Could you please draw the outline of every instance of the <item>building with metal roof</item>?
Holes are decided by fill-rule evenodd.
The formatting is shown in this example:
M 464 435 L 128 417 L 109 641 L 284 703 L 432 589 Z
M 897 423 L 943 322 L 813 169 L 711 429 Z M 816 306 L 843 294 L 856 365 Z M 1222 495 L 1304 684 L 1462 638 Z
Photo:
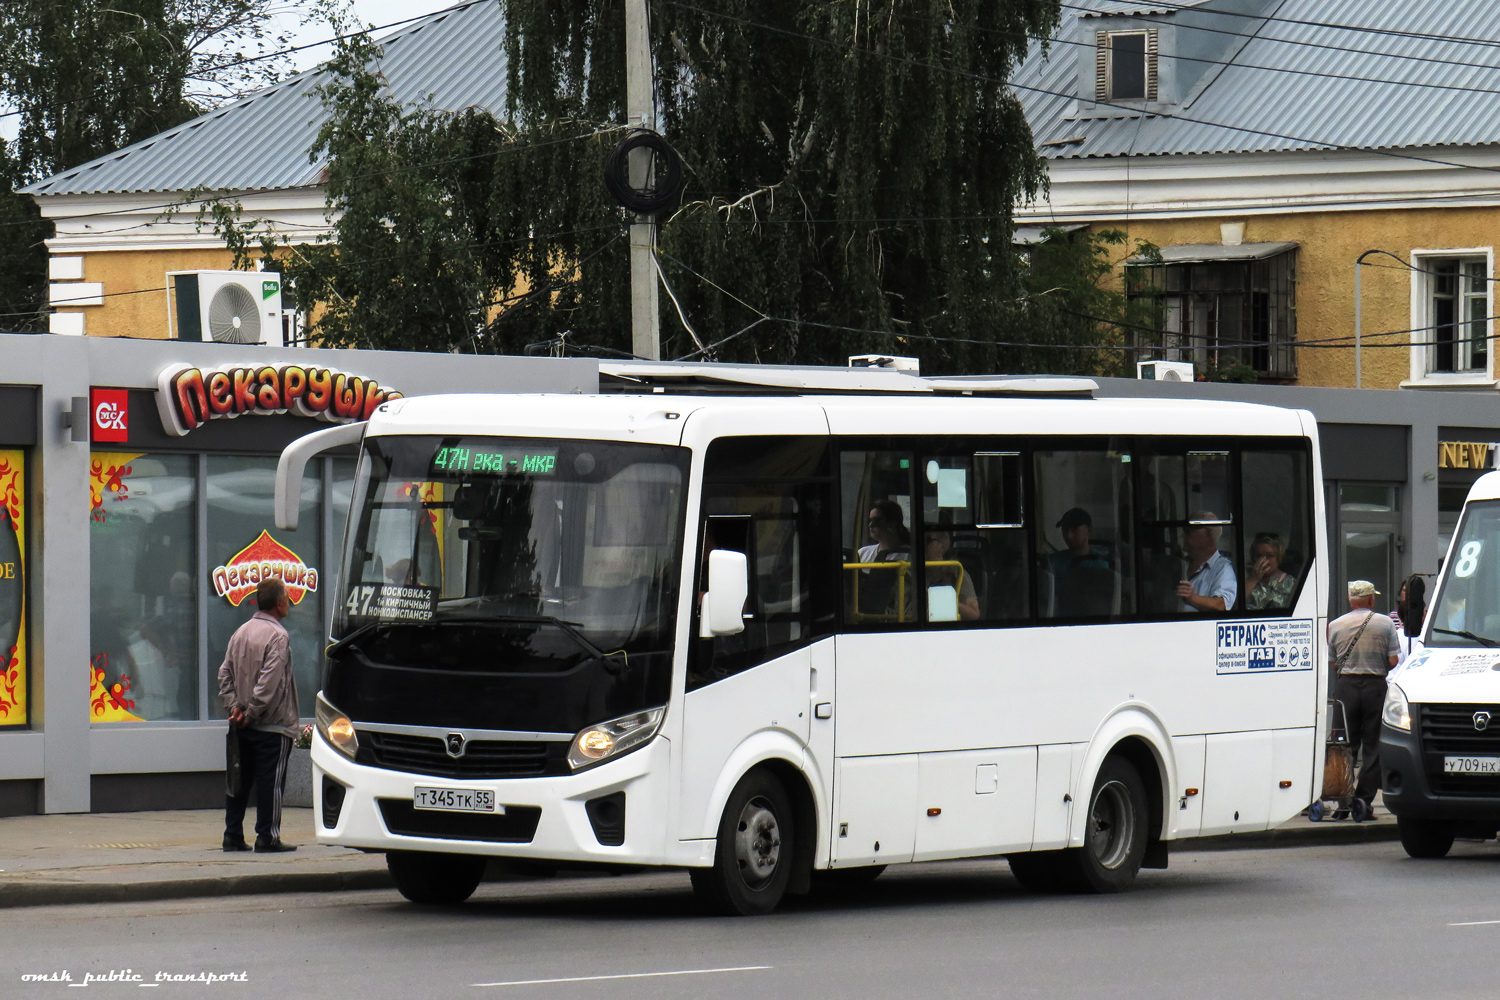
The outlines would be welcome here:
M 1107 0 L 1064 0 L 1062 22 L 1047 46 L 1035 49 L 1010 80 L 1048 165 L 1050 185 L 1042 200 L 1018 209 L 1017 224 L 1121 229 L 1161 251 L 1126 255 L 1127 289 L 1158 301 L 1161 329 L 1128 332 L 1167 360 L 1192 360 L 1202 371 L 1313 385 L 1494 389 L 1494 234 L 1500 221 L 1500 41 L 1500 6 L 1486 0 L 1224 0 L 1136 3 Z
M 1017 207 L 1017 241 L 1034 244 L 1049 233 L 1116 227 L 1162 251 L 1129 255 L 1132 292 L 1159 300 L 1162 330 L 1126 332 L 1167 359 L 1192 360 L 1203 372 L 1318 385 L 1493 388 L 1493 233 L 1500 230 L 1500 122 L 1492 113 L 1500 86 L 1500 6 L 1486 0 L 1063 0 L 1061 25 L 1017 69 L 1009 84 L 1023 105 L 1051 181 L 1040 202 Z M 58 225 L 53 241 L 54 333 L 170 336 L 164 274 L 229 266 L 222 240 L 197 224 L 195 206 L 166 211 L 202 191 L 230 193 L 252 217 L 296 242 L 328 232 L 321 165 L 308 155 L 325 117 L 316 70 L 225 106 L 200 118 L 25 189 Z M 504 109 L 506 74 L 500 4 L 479 0 L 419 20 L 384 39 L 378 68 L 396 101 L 446 110 Z
M 325 166 L 308 155 L 328 115 L 318 90 L 328 80 L 324 70 L 314 69 L 230 103 L 150 138 L 22 189 L 41 199 L 65 195 L 159 194 L 195 191 L 255 192 L 319 187 Z M 374 68 L 387 84 L 390 96 L 401 104 L 453 111 L 477 107 L 503 113 L 506 90 L 503 16 L 497 3 L 478 0 L 422 19 L 379 40 L 383 51 Z

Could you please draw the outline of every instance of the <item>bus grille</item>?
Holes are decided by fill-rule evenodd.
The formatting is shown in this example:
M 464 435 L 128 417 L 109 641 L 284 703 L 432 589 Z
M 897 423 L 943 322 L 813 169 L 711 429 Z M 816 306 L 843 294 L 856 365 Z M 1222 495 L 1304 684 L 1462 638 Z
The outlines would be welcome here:
M 1443 769 L 1443 756 L 1500 756 L 1500 704 L 1429 704 L 1414 705 L 1419 721 L 1420 744 L 1431 791 L 1438 795 L 1469 797 L 1500 797 L 1500 775 L 1446 774 Z M 1472 719 L 1476 712 L 1489 712 L 1494 721 L 1484 730 L 1476 730 Z
M 359 729 L 357 763 L 393 770 L 452 778 L 517 778 L 567 774 L 566 755 L 570 743 L 562 741 L 518 741 L 470 740 L 465 744 L 463 756 L 448 756 L 443 739 Z
M 507 806 L 503 815 L 414 809 L 411 800 L 380 798 L 378 802 L 384 822 L 389 832 L 395 835 L 440 839 L 512 843 L 531 843 L 539 823 L 541 808 L 533 806 Z

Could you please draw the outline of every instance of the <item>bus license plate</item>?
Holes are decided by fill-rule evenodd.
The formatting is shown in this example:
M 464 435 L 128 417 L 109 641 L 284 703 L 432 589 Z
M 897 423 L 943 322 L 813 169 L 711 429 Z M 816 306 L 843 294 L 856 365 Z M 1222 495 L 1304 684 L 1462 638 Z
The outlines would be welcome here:
M 416 809 L 504 814 L 504 807 L 496 805 L 493 791 L 477 789 L 445 788 L 417 786 L 413 792 L 413 804 Z
M 1452 774 L 1478 774 L 1483 775 L 1500 774 L 1500 757 L 1484 757 L 1444 756 L 1444 772 Z

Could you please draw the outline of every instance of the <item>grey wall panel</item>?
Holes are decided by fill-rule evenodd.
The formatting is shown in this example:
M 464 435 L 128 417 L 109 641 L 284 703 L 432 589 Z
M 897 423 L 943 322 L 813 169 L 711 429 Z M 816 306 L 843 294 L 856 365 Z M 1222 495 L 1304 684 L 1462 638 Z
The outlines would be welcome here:
M 1408 426 L 1399 425 L 1319 423 L 1320 446 L 1325 480 L 1357 480 L 1381 482 L 1404 483 L 1409 477 Z
M 31 446 L 36 444 L 38 417 L 38 390 L 30 386 L 0 386 L 0 446 Z

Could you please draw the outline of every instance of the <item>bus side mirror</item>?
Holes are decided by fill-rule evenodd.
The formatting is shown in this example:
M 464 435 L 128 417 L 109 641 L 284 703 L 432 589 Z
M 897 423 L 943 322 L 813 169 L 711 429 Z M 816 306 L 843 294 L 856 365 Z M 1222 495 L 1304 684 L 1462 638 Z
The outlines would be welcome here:
M 748 594 L 748 561 L 745 553 L 716 548 L 708 553 L 708 591 L 704 596 L 700 613 L 700 637 L 707 638 L 740 634 L 744 629 L 743 613 Z

